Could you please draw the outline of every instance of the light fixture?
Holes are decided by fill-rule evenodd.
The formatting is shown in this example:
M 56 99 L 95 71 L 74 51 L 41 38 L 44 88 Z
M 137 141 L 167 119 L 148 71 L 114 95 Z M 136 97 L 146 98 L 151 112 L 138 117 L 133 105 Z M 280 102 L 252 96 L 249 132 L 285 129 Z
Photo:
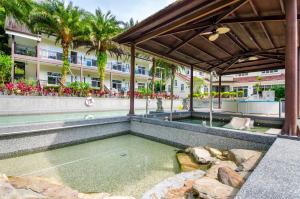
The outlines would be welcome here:
M 204 32 L 199 35 L 209 35 L 209 41 L 214 41 L 218 39 L 221 34 L 225 34 L 229 32 L 230 30 L 230 28 L 226 27 L 222 26 L 224 27 L 220 27 L 212 31 Z
M 250 61 L 254 61 L 258 60 L 258 57 L 254 56 L 251 56 L 251 58 L 250 56 L 248 60 Z
M 212 42 L 217 40 L 219 38 L 219 34 L 217 33 L 213 34 L 209 36 L 209 41 L 213 41 Z

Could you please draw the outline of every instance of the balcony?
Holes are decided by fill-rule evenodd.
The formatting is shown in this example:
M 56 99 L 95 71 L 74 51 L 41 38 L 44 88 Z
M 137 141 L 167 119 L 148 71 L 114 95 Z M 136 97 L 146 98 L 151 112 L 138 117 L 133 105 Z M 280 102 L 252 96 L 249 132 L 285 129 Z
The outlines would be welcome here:
M 27 46 L 18 44 L 15 44 L 15 46 L 14 53 L 20 55 L 28 56 L 33 57 L 37 57 L 37 54 L 36 47 Z

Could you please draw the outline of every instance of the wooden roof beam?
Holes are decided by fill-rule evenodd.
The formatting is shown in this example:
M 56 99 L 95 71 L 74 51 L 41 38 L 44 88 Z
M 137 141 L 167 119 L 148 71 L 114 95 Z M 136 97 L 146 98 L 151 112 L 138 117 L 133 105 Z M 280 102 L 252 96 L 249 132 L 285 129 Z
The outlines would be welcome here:
M 201 59 L 195 57 L 191 55 L 189 55 L 179 51 L 175 51 L 178 53 L 191 58 L 196 61 L 207 64 L 209 64 L 209 63 Z M 152 41 L 163 47 L 170 49 L 170 47 L 160 42 L 153 39 L 150 41 Z M 163 55 L 167 56 L 169 55 L 171 55 L 167 53 Z
M 157 36 L 165 33 L 183 25 L 195 20 L 200 19 L 207 16 L 212 14 L 229 6 L 234 4 L 240 0 L 223 0 L 218 2 L 217 3 L 213 2 L 204 8 L 194 12 L 177 20 L 173 21 L 161 26 L 154 30 L 145 34 L 134 41 L 133 42 L 133 43 L 138 44 L 151 39 Z
M 231 14 L 243 5 L 249 1 L 250 0 L 241 0 L 241 1 L 235 4 L 230 8 L 226 10 L 222 13 L 217 18 L 212 25 L 217 24 L 223 19 L 227 17 L 227 16 Z M 208 31 L 208 30 L 213 28 L 213 26 L 205 28 L 204 28 L 200 30 L 197 30 L 196 33 L 191 36 L 178 45 L 174 48 L 169 51 L 168 54 L 169 54 L 177 50 L 188 43 L 188 42 L 192 40 L 200 34 L 204 32 Z
M 263 22 L 259 22 L 261 27 L 263 31 L 266 36 L 266 37 L 270 43 L 273 49 L 275 46 L 273 39 L 272 39 L 270 34 L 265 25 Z M 255 15 L 259 17 L 260 15 L 257 10 L 255 4 L 254 5 L 253 1 L 251 1 L 249 2 L 252 9 L 255 14 Z
M 214 57 L 216 56 L 212 54 L 207 52 L 208 51 L 203 51 L 205 50 L 201 49 L 193 44 L 188 42 L 187 41 L 187 45 L 191 46 L 192 47 L 205 54 L 209 56 L 215 58 L 213 59 L 220 60 L 216 57 Z M 174 38 L 179 40 L 182 41 L 184 41 L 182 39 L 175 35 L 172 35 L 173 38 L 174 36 Z

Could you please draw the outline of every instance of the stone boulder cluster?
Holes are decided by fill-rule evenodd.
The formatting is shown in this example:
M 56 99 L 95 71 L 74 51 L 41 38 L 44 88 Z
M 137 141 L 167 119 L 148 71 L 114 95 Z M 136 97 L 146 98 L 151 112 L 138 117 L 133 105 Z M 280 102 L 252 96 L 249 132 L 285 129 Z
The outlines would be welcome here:
M 81 193 L 57 182 L 53 180 L 40 177 L 8 177 L 3 174 L 0 177 L 0 198 L 3 199 L 63 199 L 134 199 L 133 197 L 119 196 L 113 196 L 107 193 Z
M 192 148 L 189 148 L 184 151 L 179 151 L 177 154 L 177 158 L 182 172 L 192 172 L 201 169 L 206 173 L 197 179 L 185 179 L 182 187 L 172 188 L 171 186 L 164 190 L 164 196 L 159 198 L 168 199 L 186 199 L 227 199 L 234 198 L 241 187 L 251 173 L 255 168 L 263 156 L 263 152 L 258 151 L 241 149 L 221 150 L 210 147 L 196 147 Z

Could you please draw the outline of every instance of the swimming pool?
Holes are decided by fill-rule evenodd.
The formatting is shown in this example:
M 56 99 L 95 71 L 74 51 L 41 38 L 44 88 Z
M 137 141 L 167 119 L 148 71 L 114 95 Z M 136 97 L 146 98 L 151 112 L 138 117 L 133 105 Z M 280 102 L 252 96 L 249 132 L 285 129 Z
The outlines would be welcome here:
M 29 176 L 42 176 L 56 179 L 64 184 L 82 192 L 105 192 L 112 193 L 116 195 L 129 195 L 140 198 L 144 192 L 164 179 L 175 175 L 179 170 L 175 155 L 178 149 L 170 146 L 131 135 L 126 135 L 67 147 L 8 159 L 0 160 L 0 172 L 8 175 Z

